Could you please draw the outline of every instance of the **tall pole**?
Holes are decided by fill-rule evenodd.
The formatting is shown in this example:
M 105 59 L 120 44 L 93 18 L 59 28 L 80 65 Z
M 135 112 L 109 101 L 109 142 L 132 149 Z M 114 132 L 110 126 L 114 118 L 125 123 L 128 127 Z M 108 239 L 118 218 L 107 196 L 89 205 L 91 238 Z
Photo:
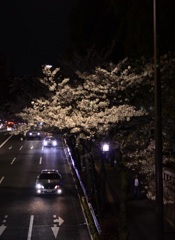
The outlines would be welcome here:
M 161 116 L 162 112 L 161 101 L 161 88 L 160 67 L 160 63 L 159 42 L 159 0 L 153 0 L 153 8 L 154 30 L 154 71 L 155 91 L 154 89 L 155 99 L 155 160 L 156 182 L 156 214 L 157 240 L 163 240 L 164 238 L 164 232 L 163 227 L 164 229 L 163 221 L 164 217 L 163 216 L 163 190 L 162 169 L 162 121 Z

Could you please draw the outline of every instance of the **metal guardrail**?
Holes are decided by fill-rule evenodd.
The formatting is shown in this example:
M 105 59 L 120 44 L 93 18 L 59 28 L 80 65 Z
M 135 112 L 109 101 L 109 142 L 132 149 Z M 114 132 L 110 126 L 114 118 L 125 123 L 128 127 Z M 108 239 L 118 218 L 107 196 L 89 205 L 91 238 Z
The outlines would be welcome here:
M 171 170 L 173 169 L 164 168 L 163 171 L 163 175 L 164 197 L 169 203 L 164 205 L 164 211 L 165 217 L 170 224 L 171 225 L 174 227 L 175 227 L 175 192 L 175 171 Z
M 164 168 L 163 171 L 163 181 L 164 185 L 163 183 L 164 187 L 164 196 L 166 199 L 173 198 L 175 201 L 175 171 L 172 170 L 167 168 Z
M 68 146 L 67 145 L 66 140 L 65 142 L 67 149 L 67 151 L 71 160 L 71 162 L 75 172 L 78 179 L 84 195 L 87 203 L 88 207 L 93 219 L 94 223 L 99 234 L 103 233 L 102 232 L 100 225 L 97 218 L 96 217 L 94 210 L 91 204 L 90 202 L 89 204 L 88 198 L 88 194 L 87 196 L 86 190 L 82 181 L 81 182 L 81 178 L 77 169 L 75 166 L 75 164 L 73 158 L 71 154 L 71 152 Z

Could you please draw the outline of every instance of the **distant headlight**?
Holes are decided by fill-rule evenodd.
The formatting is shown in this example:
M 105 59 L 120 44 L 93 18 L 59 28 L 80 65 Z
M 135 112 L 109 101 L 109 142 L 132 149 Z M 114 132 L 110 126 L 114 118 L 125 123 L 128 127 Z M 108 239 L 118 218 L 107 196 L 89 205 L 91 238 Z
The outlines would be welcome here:
M 32 132 L 29 132 L 30 137 L 32 134 Z
M 39 189 L 45 188 L 44 187 L 44 186 L 40 184 L 36 184 L 36 188 Z
M 39 136 L 40 134 L 38 131 L 37 135 Z

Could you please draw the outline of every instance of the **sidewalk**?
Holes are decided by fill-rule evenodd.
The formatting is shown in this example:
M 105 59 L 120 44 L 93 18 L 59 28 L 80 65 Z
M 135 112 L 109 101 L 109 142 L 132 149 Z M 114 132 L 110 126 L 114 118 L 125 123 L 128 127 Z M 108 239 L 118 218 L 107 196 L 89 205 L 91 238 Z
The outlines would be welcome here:
M 148 199 L 142 199 L 136 200 L 131 198 L 127 200 L 127 220 L 128 224 L 129 236 L 128 240 L 160 240 L 157 238 L 156 225 L 156 219 L 154 207 Z M 117 204 L 119 201 L 119 195 L 118 197 L 119 192 L 117 190 L 117 186 L 119 185 L 117 181 L 117 168 L 115 167 L 111 167 L 111 166 L 108 161 L 105 165 L 106 172 L 107 190 L 108 200 L 111 206 L 112 206 L 115 212 Z M 175 238 L 175 230 L 165 219 L 164 224 L 164 240 L 174 240 Z

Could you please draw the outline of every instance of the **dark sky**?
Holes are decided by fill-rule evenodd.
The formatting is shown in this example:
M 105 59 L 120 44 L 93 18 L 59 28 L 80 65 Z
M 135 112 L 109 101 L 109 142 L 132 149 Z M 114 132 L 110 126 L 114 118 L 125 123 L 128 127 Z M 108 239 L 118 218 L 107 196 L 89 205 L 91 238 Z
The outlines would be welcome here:
M 68 22 L 69 15 L 72 8 L 76 1 L 77 0 L 6 0 L 2 0 L 0 8 L 0 27 L 1 31 L 0 44 L 0 53 L 7 55 L 12 67 L 16 74 L 29 74 L 33 71 L 37 70 L 43 64 L 50 64 L 54 63 L 64 51 L 70 47 L 70 40 Z

